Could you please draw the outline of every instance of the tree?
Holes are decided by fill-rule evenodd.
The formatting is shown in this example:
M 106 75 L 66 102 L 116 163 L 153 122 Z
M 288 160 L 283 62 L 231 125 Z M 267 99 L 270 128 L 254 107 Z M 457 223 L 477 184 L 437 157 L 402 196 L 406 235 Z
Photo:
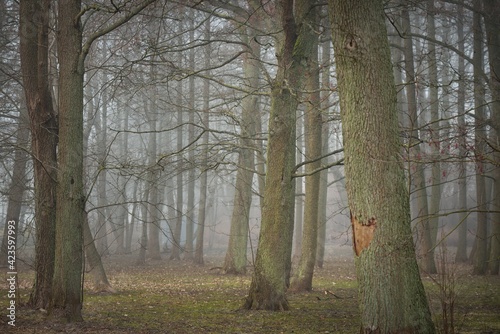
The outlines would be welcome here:
M 308 65 L 308 69 L 306 77 L 306 88 L 309 93 L 309 97 L 307 101 L 307 108 L 305 112 L 305 159 L 307 163 L 305 167 L 305 190 L 304 223 L 302 237 L 300 260 L 291 283 L 291 289 L 295 291 L 310 291 L 312 288 L 312 280 L 316 258 L 318 238 L 320 183 L 320 175 L 319 171 L 321 166 L 322 140 L 322 118 L 320 102 L 319 76 L 318 55 L 318 42 L 319 36 L 315 33 L 309 33 L 309 39 L 311 37 L 312 49 Z M 310 26 L 313 31 L 317 29 L 317 8 L 312 8 L 307 16 L 307 20 L 303 24 Z
M 496 162 L 493 173 L 495 179 L 493 198 L 491 206 L 492 215 L 491 244 L 489 259 L 489 270 L 491 274 L 500 275 L 500 164 L 500 84 L 500 24 L 498 20 L 500 16 L 500 2 L 497 0 L 483 0 L 483 5 L 485 16 L 485 26 L 489 56 L 490 72 L 490 87 L 492 98 L 490 115 L 493 135 L 488 144 L 494 148 L 491 161 Z
M 52 294 L 52 279 L 54 268 L 55 233 L 56 179 L 57 120 L 49 87 L 49 70 L 48 66 L 49 24 L 50 0 L 38 1 L 20 1 L 20 47 L 21 67 L 27 108 L 30 120 L 31 142 L 34 165 L 36 240 L 35 245 L 35 282 L 29 303 L 32 307 L 48 309 Z
M 464 80 L 460 80 L 458 89 L 457 106 L 457 110 L 458 116 L 457 121 L 458 125 L 459 155 L 460 159 L 459 164 L 459 178 L 458 182 L 459 194 L 459 208 L 463 209 L 467 208 L 467 172 L 465 159 L 467 154 L 466 145 L 466 131 L 465 112 L 465 84 Z M 464 210 L 459 216 L 458 240 L 457 251 L 455 261 L 463 263 L 467 261 L 467 214 Z M 464 18 L 462 5 L 459 5 L 457 10 L 458 12 L 457 26 L 458 44 L 459 51 L 463 53 L 465 48 L 464 35 L 464 26 L 463 22 Z M 465 61 L 463 57 L 459 57 L 458 62 L 458 74 L 463 77 L 465 76 Z
M 330 0 L 329 5 L 340 101 L 345 159 L 346 186 L 350 208 L 357 270 L 362 333 L 434 333 L 434 328 L 415 257 L 415 252 L 411 235 L 409 197 L 405 182 L 405 176 L 400 153 L 401 147 L 396 106 L 396 96 L 382 1 L 365 0 L 361 1 Z
M 409 145 L 411 156 L 410 178 L 412 180 L 414 197 L 417 205 L 418 211 L 415 215 L 419 218 L 417 222 L 417 238 L 419 246 L 418 253 L 422 270 L 427 273 L 435 273 L 436 269 L 432 248 L 431 225 L 429 217 L 429 212 L 427 194 L 425 183 L 425 174 L 424 167 L 421 160 L 421 153 L 420 144 L 418 140 L 420 124 L 418 116 L 417 103 L 417 93 L 413 51 L 413 43 L 411 33 L 410 16 L 408 10 L 402 9 L 402 23 L 405 35 L 409 35 L 404 40 L 404 55 L 406 79 L 407 83 L 405 87 L 410 129 L 409 130 L 411 140 Z
M 51 304 L 54 309 L 64 309 L 64 316 L 69 322 L 83 321 L 81 312 L 82 304 L 81 287 L 82 283 L 83 249 L 83 224 L 85 216 L 85 200 L 83 184 L 83 85 L 85 69 L 85 60 L 94 41 L 127 22 L 155 0 L 149 0 L 129 9 L 125 14 L 106 26 L 90 35 L 83 45 L 83 27 L 81 23 L 82 15 L 92 8 L 82 8 L 81 0 L 68 0 L 59 4 L 58 11 L 58 29 L 57 34 L 59 69 L 59 133 L 56 219 L 56 246 L 53 284 L 54 289 Z
M 482 275 L 486 274 L 487 264 L 487 212 L 486 171 L 486 126 L 485 103 L 485 92 L 484 81 L 482 76 L 484 59 L 483 52 L 483 38 L 481 8 L 481 0 L 474 0 L 473 26 L 474 36 L 473 57 L 474 65 L 474 107 L 475 121 L 474 140 L 475 146 L 476 188 L 477 212 L 477 226 L 473 262 L 474 266 L 473 273 Z
M 201 156 L 202 154 L 202 173 L 200 183 L 200 190 L 199 205 L 198 220 L 196 236 L 196 242 L 194 258 L 194 262 L 201 266 L 204 262 L 203 256 L 204 252 L 204 237 L 207 202 L 208 180 L 208 158 L 209 150 L 208 146 L 209 140 L 209 132 L 205 131 L 202 136 L 203 137 L 202 142 L 203 146 Z M 208 79 L 203 80 L 203 115 L 202 122 L 205 129 L 209 129 L 210 117 L 210 84 Z M 211 46 L 208 42 L 205 48 L 205 68 L 209 70 L 211 63 Z M 211 29 L 210 25 L 211 21 L 210 17 L 205 20 L 205 40 L 210 41 Z M 210 71 L 207 72 L 210 76 Z
M 252 92 L 257 91 L 260 75 L 259 63 L 260 59 L 260 46 L 257 42 L 257 32 L 254 27 L 262 20 L 262 16 L 256 9 L 250 17 L 242 17 L 249 21 L 249 26 L 240 27 L 240 37 L 245 44 L 243 48 L 246 52 L 243 56 L 243 73 L 245 78 L 244 87 L 248 92 L 242 100 L 238 162 L 238 168 L 236 178 L 229 241 L 224 263 L 224 272 L 230 274 L 242 274 L 246 272 L 247 260 L 247 249 L 249 233 L 249 222 L 252 199 L 252 183 L 254 175 L 255 162 L 254 143 L 253 137 L 255 136 L 257 119 L 260 118 L 258 99 Z M 255 10 L 256 5 L 252 0 L 251 6 Z
M 59 24 L 57 33 L 59 68 L 59 130 L 57 194 L 56 217 L 56 251 L 54 275 L 54 290 L 52 306 L 57 309 L 64 309 L 64 315 L 70 322 L 83 321 L 81 312 L 82 304 L 81 287 L 82 283 L 83 225 L 85 214 L 84 208 L 85 202 L 83 183 L 83 97 L 84 57 L 82 53 L 82 36 L 83 30 L 80 20 L 81 0 L 70 0 L 59 4 L 58 13 Z
M 289 285 L 293 231 L 294 199 L 295 193 L 293 175 L 295 163 L 295 149 L 296 115 L 299 94 L 306 65 L 312 49 L 311 27 L 305 23 L 305 17 L 309 14 L 314 3 L 310 1 L 302 0 L 295 2 L 291 0 L 282 0 L 276 3 L 276 14 L 280 16 L 283 32 L 282 39 L 277 47 L 278 70 L 271 89 L 271 112 L 270 116 L 267 158 L 268 164 L 265 185 L 261 227 L 254 271 L 251 284 L 244 308 L 248 309 L 285 310 L 289 308 L 285 293 Z
M 6 266 L 8 262 L 9 228 L 9 221 L 14 221 L 14 231 L 18 231 L 19 221 L 24 196 L 27 186 L 27 165 L 29 158 L 28 154 L 29 132 L 29 122 L 26 108 L 24 102 L 20 109 L 19 117 L 19 121 L 16 133 L 15 152 L 13 159 L 11 183 L 8 191 L 7 210 L 0 252 L 0 266 Z M 17 243 L 17 233 L 12 235 Z
M 441 188 L 441 165 L 440 161 L 441 147 L 438 90 L 438 74 L 436 54 L 436 45 L 433 43 L 429 43 L 428 48 L 429 84 L 429 97 L 430 121 L 430 141 L 432 162 L 431 171 L 431 175 L 432 184 L 430 190 L 431 193 L 429 205 L 429 230 L 431 243 L 430 248 L 425 250 L 428 265 L 426 269 L 428 273 L 433 274 L 437 273 L 434 256 L 434 251 L 437 237 L 439 221 L 439 213 L 442 193 Z M 427 32 L 430 39 L 436 39 L 435 14 L 436 10 L 434 0 L 427 0 Z

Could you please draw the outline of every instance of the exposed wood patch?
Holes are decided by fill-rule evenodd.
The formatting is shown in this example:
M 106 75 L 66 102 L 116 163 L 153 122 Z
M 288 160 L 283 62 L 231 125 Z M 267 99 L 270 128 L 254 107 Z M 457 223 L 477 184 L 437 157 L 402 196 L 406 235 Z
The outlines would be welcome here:
M 358 257 L 360 255 L 361 251 L 368 247 L 373 237 L 377 222 L 375 217 L 370 217 L 366 222 L 360 221 L 351 211 L 351 221 L 353 232 L 353 241 L 355 253 Z

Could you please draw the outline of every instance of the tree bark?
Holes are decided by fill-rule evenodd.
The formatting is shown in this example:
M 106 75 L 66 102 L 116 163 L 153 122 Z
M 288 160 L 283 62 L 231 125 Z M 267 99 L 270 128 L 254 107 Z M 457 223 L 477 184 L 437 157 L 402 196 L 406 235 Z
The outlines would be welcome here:
M 185 259 L 192 259 L 194 256 L 194 233 L 195 211 L 195 176 L 196 170 L 195 153 L 195 149 L 190 149 L 188 153 L 188 160 L 191 165 L 188 172 L 187 191 L 187 203 L 186 226 Z M 195 106 L 195 76 L 191 75 L 189 78 L 189 90 L 188 107 L 189 111 L 188 142 L 191 143 L 195 141 L 195 117 L 196 113 Z M 189 19 L 190 21 L 190 31 L 189 36 L 191 43 L 195 43 L 194 31 L 195 29 L 195 18 L 194 16 L 195 10 L 191 10 Z M 189 66 L 191 72 L 195 73 L 195 48 L 191 48 L 189 51 Z
M 177 165 L 176 190 L 176 218 L 174 230 L 172 236 L 172 252 L 170 256 L 170 260 L 180 260 L 181 246 L 181 237 L 183 221 L 184 192 L 183 191 L 183 158 L 179 155 Z M 182 154 L 183 140 L 182 136 L 183 136 L 182 130 L 183 118 L 183 85 L 182 81 L 178 81 L 177 112 L 177 123 L 176 142 L 178 155 Z M 182 55 L 179 54 L 179 66 L 181 66 L 182 60 Z M 179 25 L 179 30 L 182 31 L 182 24 Z
M 31 140 L 34 168 L 35 210 L 36 233 L 35 250 L 35 280 L 33 289 L 30 296 L 29 305 L 35 308 L 48 309 L 52 295 L 52 282 L 54 269 L 55 233 L 55 222 L 57 163 L 56 153 L 57 137 L 57 122 L 49 87 L 48 37 L 50 0 L 27 1 L 22 0 L 20 4 L 20 45 L 21 67 L 27 107 L 30 120 Z M 35 22 L 35 17 L 39 18 L 40 22 Z
M 208 154 L 209 132 L 206 130 L 202 137 L 202 173 L 200 183 L 200 190 L 199 205 L 198 220 L 196 238 L 196 242 L 194 258 L 194 262 L 199 265 L 204 265 L 204 234 L 206 217 L 208 182 Z M 204 128 L 208 130 L 210 126 L 210 84 L 208 79 L 203 80 L 203 120 L 202 120 Z M 205 47 L 205 60 L 204 67 L 208 69 L 211 65 L 211 44 L 207 43 Z M 205 22 L 205 40 L 210 41 L 211 35 L 211 20 L 209 17 Z M 210 76 L 210 70 L 206 75 Z
M 291 262 L 291 251 L 293 239 L 293 227 L 295 183 L 292 177 L 295 163 L 295 148 L 296 114 L 298 99 L 306 64 L 312 48 L 312 43 L 309 35 L 310 27 L 303 23 L 304 18 L 315 2 L 302 0 L 295 2 L 295 18 L 292 0 L 282 0 L 277 5 L 281 13 L 281 20 L 284 34 L 282 42 L 277 48 L 278 70 L 276 78 L 272 84 L 271 101 L 271 111 L 269 127 L 268 150 L 267 156 L 268 166 L 265 183 L 264 202 L 260 235 L 253 277 L 248 296 L 244 305 L 245 309 L 287 310 L 289 306 L 285 293 L 289 285 Z
M 110 254 L 108 242 L 108 221 L 110 218 L 108 206 L 107 179 L 106 157 L 107 153 L 107 104 L 108 102 L 106 90 L 104 90 L 100 96 L 102 99 L 102 104 L 98 103 L 101 107 L 96 112 L 97 121 L 95 123 L 96 134 L 98 138 L 97 149 L 98 174 L 97 179 L 97 189 L 98 193 L 97 204 L 98 208 L 97 213 L 97 219 L 95 239 L 100 256 L 106 256 Z M 107 83 L 106 76 L 104 76 L 102 82 L 103 83 Z
M 318 64 L 318 35 L 311 31 L 308 38 L 311 38 L 312 47 L 307 70 L 306 81 L 306 89 L 310 92 L 305 113 L 305 161 L 312 160 L 304 166 L 306 174 L 316 172 L 305 177 L 305 192 L 304 219 L 301 254 L 299 263 L 295 271 L 291 284 L 290 289 L 296 291 L 311 291 L 314 270 L 316 258 L 318 239 L 320 175 L 318 171 L 321 166 L 321 159 L 317 159 L 321 156 L 322 150 L 322 118 L 320 102 L 319 68 Z M 304 24 L 308 25 L 312 31 L 317 28 L 316 23 L 317 19 L 316 8 L 312 8 L 307 17 L 308 19 Z
M 29 158 L 28 154 L 29 150 L 29 122 L 25 103 L 24 100 L 21 104 L 18 120 L 18 125 L 16 133 L 15 151 L 12 168 L 12 176 L 8 192 L 7 206 L 7 210 L 1 247 L 0 252 L 0 267 L 7 266 L 9 257 L 8 247 L 9 241 L 8 242 L 9 221 L 13 221 L 15 234 L 13 234 L 15 245 L 17 241 L 17 234 L 23 201 L 23 197 L 27 187 L 27 170 L 26 166 Z M 8 270 L 12 272 L 16 270 Z
M 83 190 L 83 94 L 84 60 L 82 53 L 82 28 L 79 15 L 81 8 L 81 0 L 70 0 L 59 3 L 57 40 L 58 44 L 59 71 L 59 136 L 58 157 L 59 167 L 57 189 L 56 224 L 56 251 L 54 281 L 54 293 L 51 307 L 58 309 L 64 309 L 64 316 L 70 322 L 83 321 L 81 312 L 82 304 L 83 238 L 82 230 L 85 214 L 84 210 L 85 198 Z
M 475 123 L 475 135 L 474 139 L 475 145 L 476 188 L 477 212 L 476 248 L 474 252 L 473 263 L 474 265 L 473 274 L 483 275 L 486 273 L 487 265 L 487 200 L 485 174 L 486 174 L 486 163 L 485 159 L 486 149 L 486 119 L 484 107 L 485 103 L 484 81 L 482 79 L 481 73 L 483 70 L 483 36 L 480 11 L 481 9 L 481 0 L 474 0 L 473 26 L 474 38 L 474 52 L 473 57 L 474 65 L 474 101 Z
M 413 42 L 411 37 L 404 38 L 404 50 L 406 79 L 407 83 L 405 87 L 407 104 L 408 108 L 410 141 L 409 140 L 410 156 L 410 177 L 412 185 L 411 190 L 417 205 L 417 211 L 414 215 L 419 218 L 417 221 L 417 241 L 418 245 L 417 252 L 422 270 L 427 273 L 435 273 L 436 269 L 432 248 L 431 228 L 430 224 L 428 200 L 425 179 L 424 165 L 420 148 L 419 135 L 420 123 L 418 117 L 416 90 L 416 82 L 413 53 Z M 402 21 L 404 33 L 410 35 L 411 29 L 409 12 L 404 8 L 402 11 Z
M 485 26 L 487 37 L 490 71 L 490 89 L 492 98 L 490 115 L 493 135 L 489 144 L 494 148 L 491 161 L 495 162 L 492 173 L 495 181 L 494 187 L 493 198 L 491 204 L 492 219 L 491 220 L 491 245 L 489 257 L 489 272 L 494 275 L 499 275 L 500 263 L 500 33 L 500 25 L 499 21 L 500 13 L 500 2 L 497 0 L 483 0 L 483 5 L 485 16 Z
M 321 100 L 321 107 L 323 112 L 322 137 L 322 155 L 328 154 L 329 150 L 329 130 L 328 115 L 325 111 L 329 109 L 330 99 L 329 100 L 330 93 L 330 67 L 331 58 L 330 51 L 331 41 L 328 40 L 322 44 L 322 69 L 323 67 L 321 82 L 322 87 Z M 321 170 L 320 175 L 319 204 L 318 233 L 318 243 L 316 259 L 316 267 L 323 268 L 325 252 L 326 236 L 327 214 L 328 184 L 328 170 Z M 323 166 L 328 164 L 328 158 L 324 158 L 321 162 Z M 330 34 L 329 29 L 326 33 Z
M 346 186 L 351 214 L 358 281 L 361 327 L 360 333 L 435 333 L 422 282 L 420 278 L 411 235 L 409 197 L 402 164 L 395 90 L 382 1 L 364 0 L 360 1 L 330 0 L 329 4 L 340 101 L 345 159 Z
M 436 48 L 434 43 L 428 43 L 429 86 L 430 123 L 430 127 L 431 163 L 431 181 L 429 209 L 430 218 L 428 217 L 430 238 L 431 239 L 430 248 L 426 250 L 426 256 L 428 260 L 428 266 L 426 269 L 428 273 L 433 274 L 437 273 L 434 255 L 434 251 L 437 239 L 439 220 L 439 212 L 441 200 L 441 147 L 439 107 L 438 75 L 437 71 Z M 430 38 L 435 39 L 436 35 L 435 20 L 434 18 L 436 9 L 434 4 L 434 0 L 428 0 L 427 5 L 427 33 Z
M 90 273 L 92 274 L 93 278 L 94 289 L 99 292 L 115 292 L 108 280 L 102 261 L 101 256 L 96 248 L 89 224 L 86 216 L 83 225 L 83 238 L 85 254 L 86 260 L 90 269 Z
M 458 185 L 459 199 L 458 208 L 463 209 L 467 209 L 467 165 L 466 161 L 467 153 L 467 144 L 466 139 L 467 131 L 465 119 L 465 84 L 464 80 L 460 80 L 458 84 L 457 103 L 457 114 L 459 157 L 459 176 Z M 458 239 L 457 252 L 454 261 L 463 263 L 467 262 L 468 258 L 467 253 L 467 213 L 463 212 L 458 215 Z M 460 3 L 457 7 L 458 15 L 457 25 L 458 45 L 459 51 L 463 53 L 465 48 L 463 18 L 464 20 L 463 8 Z M 458 62 L 458 73 L 460 77 L 465 78 L 465 61 L 463 57 L 459 57 Z
M 246 273 L 247 260 L 247 249 L 249 233 L 249 219 L 252 200 L 252 190 L 255 164 L 254 159 L 254 143 L 256 115 L 259 113 L 257 97 L 252 94 L 248 94 L 243 98 L 242 105 L 241 131 L 239 143 L 240 143 L 238 162 L 239 167 L 237 172 L 229 241 L 228 247 L 223 268 L 224 272 L 230 274 L 242 274 Z M 245 87 L 249 92 L 258 90 L 259 74 L 260 46 L 256 41 L 256 31 L 250 27 L 246 27 L 241 35 L 243 39 L 248 46 L 243 59 L 243 67 L 244 75 L 246 80 Z M 255 24 L 255 18 L 251 17 L 250 22 Z

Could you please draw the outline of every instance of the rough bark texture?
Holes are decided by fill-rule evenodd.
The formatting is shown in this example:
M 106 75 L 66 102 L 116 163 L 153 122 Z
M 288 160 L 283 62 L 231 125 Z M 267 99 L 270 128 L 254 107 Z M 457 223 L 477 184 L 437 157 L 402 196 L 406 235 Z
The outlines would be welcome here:
M 331 18 L 341 111 L 345 159 L 346 186 L 357 248 L 356 264 L 358 279 L 361 326 L 361 333 L 435 333 L 418 269 L 411 234 L 409 200 L 400 153 L 401 147 L 396 106 L 396 96 L 383 10 L 382 1 L 365 0 L 359 1 L 345 1 L 329 0 L 329 6 Z M 355 234 L 358 230 L 363 232 L 361 236 Z
M 57 121 L 49 88 L 48 61 L 48 38 L 49 8 L 50 1 L 20 1 L 20 43 L 21 65 L 28 112 L 30 120 L 31 140 L 34 168 L 35 206 L 36 235 L 35 248 L 35 283 L 28 303 L 35 308 L 48 308 L 52 294 L 52 280 L 54 268 L 56 187 L 56 169 Z M 35 22 L 35 17 L 40 20 Z
M 291 261 L 291 253 L 293 238 L 293 209 L 295 189 L 292 175 L 295 163 L 295 150 L 296 112 L 298 104 L 298 96 L 306 62 L 311 50 L 311 40 L 307 38 L 302 29 L 310 29 L 301 24 L 304 15 L 310 11 L 313 1 L 295 1 L 295 16 L 292 0 L 284 0 L 277 3 L 280 9 L 284 37 L 283 42 L 277 49 L 278 65 L 278 71 L 277 76 L 272 85 L 268 148 L 268 168 L 266 176 L 261 228 L 254 272 L 249 292 L 244 308 L 250 309 L 285 310 L 289 308 L 285 294 L 289 284 Z
M 500 1 L 496 0 L 483 0 L 485 16 L 485 24 L 487 39 L 490 69 L 490 88 L 492 96 L 491 111 L 490 116 L 494 134 L 490 140 L 490 144 L 494 149 L 492 160 L 496 163 L 492 172 L 495 182 L 494 187 L 493 198 L 491 204 L 492 217 L 491 234 L 491 245 L 489 257 L 489 270 L 491 274 L 498 275 L 500 267 L 500 32 L 500 24 L 499 20 L 500 14 Z
M 59 3 L 57 41 L 58 41 L 59 73 L 59 139 L 58 156 L 59 168 L 57 189 L 56 224 L 56 251 L 54 281 L 54 292 L 52 306 L 57 309 L 64 309 L 64 317 L 71 322 L 83 320 L 81 312 L 82 304 L 82 294 L 83 235 L 82 230 L 85 215 L 84 211 L 83 172 L 83 86 L 84 68 L 82 52 L 82 29 L 79 18 L 81 7 L 81 0 L 70 0 Z

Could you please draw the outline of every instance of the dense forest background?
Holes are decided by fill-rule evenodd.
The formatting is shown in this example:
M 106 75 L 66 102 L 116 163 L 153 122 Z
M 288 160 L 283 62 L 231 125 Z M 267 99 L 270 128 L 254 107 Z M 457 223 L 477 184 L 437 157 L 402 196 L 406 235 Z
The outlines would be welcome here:
M 279 277 L 266 270 L 266 248 L 291 261 L 281 259 L 284 289 L 311 290 L 313 270 L 335 255 L 327 250 L 340 245 L 354 246 L 356 258 L 367 245 L 356 244 L 354 208 L 349 206 L 344 165 L 350 157 L 344 155 L 345 128 L 338 71 L 340 51 L 334 52 L 332 36 L 341 36 L 333 4 L 310 1 L 265 1 L 253 0 L 217 1 L 0 1 L 0 156 L 0 215 L 3 234 L 0 263 L 7 265 L 8 221 L 15 221 L 17 258 L 37 272 L 29 304 L 36 308 L 64 308 L 69 319 L 78 320 L 83 267 L 90 272 L 95 287 L 103 291 L 113 291 L 101 259 L 131 253 L 137 266 L 155 260 L 188 261 L 202 266 L 207 253 L 220 255 L 222 271 L 227 274 L 244 274 L 258 262 L 247 308 L 288 309 L 287 300 L 262 301 L 252 288 L 259 283 L 259 274 Z M 391 121 L 368 136 L 371 144 L 384 143 L 385 131 L 397 134 L 406 190 L 409 195 L 411 231 L 420 273 L 433 275 L 440 271 L 439 247 L 448 248 L 446 261 L 470 264 L 474 275 L 499 274 L 500 242 L 500 2 L 495 0 L 451 1 L 384 1 L 382 36 L 390 48 L 391 74 L 395 89 L 397 127 Z M 384 77 L 373 77 L 369 71 L 359 76 L 364 86 L 349 98 L 382 95 Z M 355 26 L 343 51 L 354 51 L 366 39 Z M 277 160 L 291 182 L 277 186 L 272 179 Z M 374 110 L 358 122 L 368 132 L 376 119 L 385 119 Z M 378 161 L 385 158 L 367 149 L 363 152 Z M 281 155 L 282 146 L 292 145 L 293 153 Z M 361 48 L 360 53 L 376 54 L 379 49 Z M 270 203 L 271 198 L 284 206 L 283 213 Z M 377 226 L 373 217 L 359 226 Z M 279 221 L 266 226 L 260 224 L 266 219 Z M 371 189 L 372 194 L 385 193 L 380 189 Z

